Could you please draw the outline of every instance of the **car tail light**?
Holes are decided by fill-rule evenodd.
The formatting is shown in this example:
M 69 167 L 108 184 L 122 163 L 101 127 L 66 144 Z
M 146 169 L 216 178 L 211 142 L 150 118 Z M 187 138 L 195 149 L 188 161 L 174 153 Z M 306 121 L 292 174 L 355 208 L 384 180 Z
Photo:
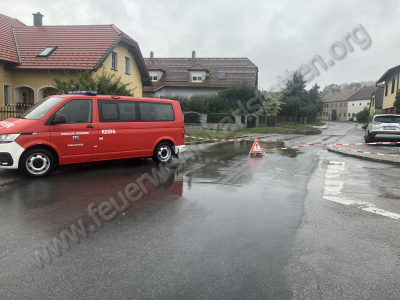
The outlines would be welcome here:
M 185 128 L 183 126 L 182 130 L 183 128 L 183 137 L 185 137 Z
M 372 124 L 374 125 L 378 125 L 382 123 L 378 121 L 377 121 L 373 121 Z

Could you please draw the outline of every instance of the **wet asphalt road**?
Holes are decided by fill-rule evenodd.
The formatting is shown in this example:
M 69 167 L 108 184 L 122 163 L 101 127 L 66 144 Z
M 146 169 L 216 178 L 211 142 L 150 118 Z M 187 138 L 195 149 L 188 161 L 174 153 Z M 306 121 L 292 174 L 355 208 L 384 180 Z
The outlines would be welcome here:
M 16 171 L 0 171 L 0 299 L 398 299 L 400 271 L 399 228 L 400 220 L 361 210 L 369 205 L 394 214 L 400 214 L 399 167 L 364 161 L 328 152 L 321 146 L 269 152 L 263 157 L 248 157 L 252 142 L 229 142 L 189 147 L 199 153 L 199 159 L 193 159 L 181 170 L 163 180 L 158 187 L 144 180 L 148 192 L 139 201 L 132 202 L 109 221 L 103 221 L 100 228 L 88 214 L 88 207 L 92 202 L 97 208 L 112 197 L 122 206 L 118 193 L 157 166 L 150 160 L 144 159 L 106 162 L 66 167 L 47 178 L 33 180 L 23 177 Z M 43 254 L 42 245 L 49 243 L 64 230 L 71 230 L 71 224 L 77 225 L 80 219 L 88 234 L 75 244 L 69 240 L 70 250 L 62 250 L 59 256 L 50 253 L 51 259 L 40 268 L 27 257 L 37 250 Z M 333 123 L 326 129 L 302 134 L 276 136 L 277 139 L 324 143 L 347 142 L 358 137 L 355 124 Z M 325 199 L 327 192 L 345 201 L 355 201 L 355 205 L 345 205 Z M 285 147 L 283 142 L 260 143 L 265 148 Z M 341 189 L 327 185 L 333 174 Z

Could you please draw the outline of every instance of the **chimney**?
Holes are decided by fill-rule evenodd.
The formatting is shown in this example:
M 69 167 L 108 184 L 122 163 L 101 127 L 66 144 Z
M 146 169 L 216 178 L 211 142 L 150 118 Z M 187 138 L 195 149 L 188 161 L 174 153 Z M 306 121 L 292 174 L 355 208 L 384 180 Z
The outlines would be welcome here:
M 192 51 L 192 56 L 191 63 L 194 64 L 195 64 L 196 60 L 196 52 L 194 51 Z
M 154 62 L 154 54 L 152 50 L 150 53 L 150 62 Z
M 33 14 L 34 18 L 34 26 L 42 26 L 42 17 L 45 15 L 43 15 L 39 12 L 35 14 Z

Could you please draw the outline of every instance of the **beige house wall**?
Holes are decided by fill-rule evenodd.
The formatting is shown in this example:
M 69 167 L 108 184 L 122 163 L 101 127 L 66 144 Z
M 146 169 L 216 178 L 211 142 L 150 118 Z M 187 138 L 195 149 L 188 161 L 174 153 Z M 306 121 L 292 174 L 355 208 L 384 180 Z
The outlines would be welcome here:
M 118 55 L 117 63 L 118 65 L 117 71 L 111 69 L 111 55 L 104 61 L 103 65 L 97 72 L 93 72 L 91 76 L 101 75 L 103 69 L 107 72 L 116 73 L 119 78 L 120 76 L 123 83 L 131 83 L 128 87 L 130 89 L 134 89 L 133 94 L 138 97 L 142 97 L 143 85 L 141 80 L 141 76 L 140 72 L 131 52 L 129 52 L 128 47 L 125 43 L 121 43 L 116 46 L 114 50 Z M 131 67 L 131 74 L 125 74 L 125 56 L 130 57 Z
M 395 71 L 386 79 L 385 84 L 384 96 L 383 100 L 383 104 L 382 109 L 386 109 L 391 108 L 394 106 L 395 99 L 398 88 L 398 71 Z M 394 91 L 395 92 L 391 93 L 392 87 L 392 83 L 393 77 L 395 80 L 395 86 Z M 386 84 L 388 84 L 388 88 L 387 97 L 386 95 Z

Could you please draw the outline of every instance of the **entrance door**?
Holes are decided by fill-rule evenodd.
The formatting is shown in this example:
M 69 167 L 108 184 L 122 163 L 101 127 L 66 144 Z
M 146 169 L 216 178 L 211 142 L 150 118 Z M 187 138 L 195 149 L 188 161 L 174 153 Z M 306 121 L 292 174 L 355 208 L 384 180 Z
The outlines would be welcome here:
M 255 115 L 251 114 L 249 115 L 247 115 L 247 128 L 251 128 L 256 127 L 256 119 L 257 117 Z
M 67 123 L 50 125 L 51 142 L 53 146 L 59 154 L 60 165 L 61 164 L 88 162 L 93 160 L 93 141 L 95 136 L 97 136 L 97 128 L 92 123 L 93 109 L 92 100 L 71 100 L 59 109 L 51 118 L 58 116 L 64 116 Z

